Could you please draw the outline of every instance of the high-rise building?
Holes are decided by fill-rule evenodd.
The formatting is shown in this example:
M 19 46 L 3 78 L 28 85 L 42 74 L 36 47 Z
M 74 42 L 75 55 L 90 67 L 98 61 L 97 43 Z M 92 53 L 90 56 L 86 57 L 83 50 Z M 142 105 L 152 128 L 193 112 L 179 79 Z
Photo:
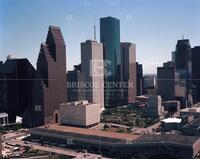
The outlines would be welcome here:
M 0 112 L 4 112 L 8 113 L 9 118 L 9 122 L 12 123 L 16 121 L 16 116 L 20 116 L 23 117 L 26 109 L 32 104 L 32 89 L 35 76 L 35 70 L 31 63 L 25 58 L 21 58 L 23 59 L 9 59 L 3 64 L 1 64 L 0 75 L 1 80 L 0 81 Z
M 192 80 L 191 82 L 192 74 L 192 55 L 190 43 L 188 39 L 181 39 L 183 40 L 178 40 L 176 47 L 176 51 L 174 52 L 175 58 L 175 69 L 176 67 L 175 76 L 175 95 L 178 100 L 180 100 L 181 104 L 181 108 L 188 107 L 189 107 L 193 104 L 192 95 Z
M 124 99 L 125 104 L 130 103 L 135 103 L 136 91 L 137 87 L 136 78 L 136 48 L 135 44 L 127 42 L 123 42 L 122 44 L 121 42 L 121 70 L 122 68 L 121 75 L 121 81 L 124 82 L 128 83 L 128 88 L 124 87 L 122 89 L 122 99 Z
M 197 47 L 192 48 L 192 73 L 193 89 L 194 103 L 200 102 L 200 69 L 199 65 L 200 59 L 200 46 L 195 46 Z
M 105 109 L 104 108 L 104 71 L 103 52 L 103 47 L 102 43 L 97 43 L 97 41 L 86 40 L 88 41 L 81 43 L 81 70 L 84 74 L 85 78 L 85 92 L 86 100 L 87 100 L 92 103 L 96 103 L 100 105 L 101 110 Z
M 165 100 L 174 100 L 175 98 L 175 67 L 173 62 L 168 62 L 163 64 L 163 67 L 158 67 L 157 70 L 157 84 L 158 94 L 162 96 L 161 97 Z
M 137 79 L 137 96 L 143 95 L 144 91 L 144 85 L 143 72 L 143 68 L 141 63 L 140 65 L 137 61 L 136 65 L 136 69 Z
M 25 120 L 29 126 L 37 126 L 46 124 L 50 124 L 57 123 L 59 115 L 58 110 L 60 104 L 67 101 L 66 70 L 66 48 L 60 27 L 50 26 L 47 35 L 46 42 L 41 44 L 41 46 L 37 62 L 37 75 L 34 86 L 33 93 L 33 104 L 31 108 L 27 112 L 27 119 Z
M 100 19 L 100 42 L 103 43 L 103 49 L 105 64 L 105 82 L 109 83 L 110 82 L 115 82 L 120 81 L 120 76 L 121 78 L 120 72 L 121 68 L 120 45 L 120 22 L 118 19 L 111 17 L 105 17 Z M 105 107 L 112 107 L 117 105 L 119 97 L 120 97 L 121 91 L 119 88 L 109 87 L 106 86 L 105 89 Z
M 82 84 L 85 80 L 85 76 L 83 72 L 79 71 L 76 66 L 75 66 L 74 70 L 70 71 L 68 71 L 67 76 L 67 93 L 68 97 L 67 98 L 68 102 L 84 100 L 85 98 L 85 89 L 83 85 L 82 87 Z

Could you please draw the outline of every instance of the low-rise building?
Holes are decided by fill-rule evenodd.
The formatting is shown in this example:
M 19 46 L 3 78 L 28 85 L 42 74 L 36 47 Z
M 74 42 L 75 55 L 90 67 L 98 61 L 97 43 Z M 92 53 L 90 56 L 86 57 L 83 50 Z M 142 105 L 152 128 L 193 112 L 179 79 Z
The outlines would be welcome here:
M 191 115 L 193 115 L 195 119 L 196 118 L 200 118 L 200 107 L 193 107 L 191 108 L 186 108 L 181 110 L 180 112 L 180 116 Z
M 91 127 L 96 125 L 100 123 L 100 105 L 95 103 L 88 103 L 88 101 L 86 100 L 80 100 L 82 101 L 77 101 L 73 102 L 65 103 L 60 104 L 59 110 L 60 118 L 59 120 L 61 124 L 68 125 L 76 126 L 81 127 Z
M 148 134 L 144 135 L 137 135 L 121 133 L 112 132 L 79 128 L 57 125 L 52 125 L 47 128 L 35 128 L 30 130 L 31 139 L 36 140 L 40 139 L 40 142 L 50 142 L 65 145 L 65 147 L 75 149 L 87 149 L 90 153 L 90 151 L 100 153 L 106 156 L 109 156 L 115 158 L 120 158 L 125 159 L 135 157 L 135 155 L 143 155 L 149 158 L 162 158 L 189 159 L 193 159 L 199 154 L 200 150 L 200 140 L 198 137 L 178 135 L 173 134 L 167 135 L 152 135 Z
M 0 113 L 0 126 L 6 126 L 8 123 L 8 114 L 6 113 Z
M 168 118 L 161 120 L 161 124 L 162 128 L 166 131 L 174 130 L 178 130 L 180 128 L 181 124 L 181 122 L 182 120 L 178 118 Z
M 147 107 L 147 115 L 151 117 L 158 117 L 162 115 L 162 105 L 161 96 L 150 96 L 148 100 Z
M 168 101 L 163 101 L 162 104 L 164 106 L 164 110 L 170 112 L 180 112 L 180 102 L 176 100 L 170 100 Z

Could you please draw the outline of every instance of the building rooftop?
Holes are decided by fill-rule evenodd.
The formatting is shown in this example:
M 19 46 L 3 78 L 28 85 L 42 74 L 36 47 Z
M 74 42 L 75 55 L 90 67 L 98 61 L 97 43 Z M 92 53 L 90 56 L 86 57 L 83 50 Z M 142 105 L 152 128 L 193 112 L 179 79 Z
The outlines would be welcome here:
M 191 108 L 186 108 L 181 110 L 181 112 L 199 112 L 200 114 L 200 107 L 193 107 Z
M 68 126 L 60 125 L 52 125 L 45 129 L 50 130 L 61 131 L 63 132 L 74 133 L 82 135 L 89 135 L 93 136 L 104 137 L 116 139 L 121 139 L 128 140 L 126 139 L 133 140 L 134 140 L 140 137 L 140 135 L 136 135 L 121 133 L 112 132 L 97 130 L 93 130 L 84 128 L 80 128 Z M 45 128 L 44 126 L 40 128 Z
M 170 123 L 181 123 L 182 120 L 178 118 L 167 118 L 160 121 L 163 121 L 161 122 Z
M 89 103 L 88 100 L 81 100 L 79 101 L 75 101 L 66 103 L 62 103 L 59 105 L 64 106 L 86 106 L 95 104 L 97 103 Z
M 95 143 L 97 144 L 100 140 L 102 144 L 106 144 L 104 145 L 112 144 L 110 145 L 117 144 L 128 144 L 127 141 L 131 141 L 133 145 L 137 146 L 138 145 L 158 144 L 164 146 L 175 145 L 179 147 L 180 146 L 193 147 L 199 145 L 200 145 L 200 138 L 198 137 L 179 135 L 172 134 L 168 135 L 166 134 L 158 135 L 154 134 L 138 135 L 129 134 L 112 132 L 104 131 L 92 130 L 83 128 L 79 128 L 67 126 L 57 125 L 52 125 L 45 128 L 43 125 L 43 127 L 35 128 L 31 129 L 31 134 L 37 134 L 43 136 L 48 135 L 57 137 L 60 136 L 66 137 L 70 137 L 76 140 L 82 141 L 87 143 L 88 142 Z
M 8 117 L 8 114 L 6 113 L 0 113 L 0 118 L 7 117 Z

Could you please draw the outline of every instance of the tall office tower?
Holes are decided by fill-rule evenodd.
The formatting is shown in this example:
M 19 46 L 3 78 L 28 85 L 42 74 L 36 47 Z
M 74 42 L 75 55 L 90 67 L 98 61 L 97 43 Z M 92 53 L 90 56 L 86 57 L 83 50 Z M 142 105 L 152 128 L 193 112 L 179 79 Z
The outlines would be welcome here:
M 85 80 L 85 76 L 84 73 L 80 71 L 79 65 L 75 65 L 77 66 L 74 66 L 74 70 L 70 71 L 68 71 L 67 76 L 67 90 L 68 98 L 67 96 L 68 102 L 83 100 L 85 99 L 85 88 L 81 86 L 81 82 L 82 84 Z
M 102 111 L 104 108 L 104 72 L 103 53 L 103 46 L 101 43 L 97 43 L 97 41 L 86 40 L 88 41 L 81 43 L 81 71 L 84 73 L 85 77 L 86 89 L 85 87 L 86 96 L 86 100 L 88 100 L 90 102 L 99 104 Z
M 54 26 L 50 26 L 47 34 L 46 43 L 42 43 L 39 54 L 37 64 L 37 78 L 42 80 L 35 80 L 33 92 L 33 103 L 32 108 L 29 109 L 27 113 L 28 114 L 27 119 L 28 123 L 30 123 L 30 126 L 35 126 L 49 124 L 57 123 L 59 115 L 58 112 L 59 105 L 64 102 L 67 102 L 67 97 L 66 74 L 66 49 L 65 44 L 60 28 Z
M 136 48 L 135 44 L 127 42 L 122 42 L 121 45 L 121 70 L 122 68 L 121 75 L 121 81 L 124 82 L 128 83 L 128 88 L 123 87 L 122 90 L 122 96 L 125 101 L 123 103 L 127 104 L 130 103 L 135 103 L 136 92 L 137 88 L 136 77 Z
M 3 64 L 1 64 L 0 75 L 1 80 L 0 81 L 0 112 L 4 112 L 8 113 L 9 118 L 9 122 L 12 123 L 16 121 L 16 116 L 18 116 L 23 117 L 24 115 L 25 110 L 32 104 L 32 89 L 35 76 L 35 70 L 31 63 L 25 58 L 21 58 L 23 59 L 9 59 Z
M 157 70 L 157 84 L 158 94 L 162 96 L 161 97 L 165 100 L 174 100 L 175 98 L 175 67 L 173 62 L 169 61 L 169 62 L 163 64 L 163 67 L 158 67 Z
M 197 47 L 192 48 L 192 75 L 193 87 L 194 103 L 200 102 L 200 69 L 199 65 L 200 61 L 200 46 L 195 46 Z
M 175 56 L 175 69 L 176 67 L 175 76 L 175 95 L 178 100 L 180 100 L 181 104 L 181 108 L 188 107 L 190 107 L 191 106 L 193 102 L 192 97 L 192 83 L 191 79 L 192 73 L 192 56 L 190 43 L 188 39 L 181 39 L 183 40 L 178 40 L 176 47 Z
M 136 71 L 137 79 L 136 77 L 137 85 L 137 96 L 143 95 L 144 89 L 144 85 L 143 72 L 143 68 L 141 63 L 140 65 L 137 61 L 136 66 Z
M 120 66 L 121 61 L 120 52 L 120 22 L 118 19 L 111 17 L 105 17 L 100 19 L 100 40 L 103 45 L 104 57 L 106 69 L 105 67 L 105 82 L 107 83 L 111 83 L 119 81 L 121 76 L 120 74 L 121 70 Z M 121 90 L 117 87 L 109 87 L 105 84 L 105 107 L 112 107 L 117 105 L 119 101 L 118 100 L 120 96 L 121 92 Z

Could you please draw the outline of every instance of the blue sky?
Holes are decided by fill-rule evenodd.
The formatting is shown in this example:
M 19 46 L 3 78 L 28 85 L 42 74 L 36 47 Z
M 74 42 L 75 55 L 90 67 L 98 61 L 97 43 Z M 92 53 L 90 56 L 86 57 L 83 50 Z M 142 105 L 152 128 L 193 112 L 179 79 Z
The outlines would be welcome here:
M 106 16 L 113 16 L 120 19 L 121 29 L 121 41 L 126 41 L 136 43 L 137 51 L 137 61 L 143 64 L 144 72 L 147 73 L 156 73 L 156 67 L 161 65 L 168 60 L 171 60 L 171 53 L 175 48 L 177 40 L 182 38 L 183 35 L 190 40 L 192 47 L 200 44 L 200 0 L 0 0 L 0 60 L 5 61 L 7 55 L 11 53 L 18 57 L 27 57 L 35 67 L 39 51 L 40 43 L 45 41 L 49 25 L 56 25 L 61 27 L 64 37 L 67 49 L 67 66 L 68 70 L 72 68 L 74 64 L 80 63 L 80 43 L 88 39 L 93 39 L 93 29 L 94 17 L 96 17 L 97 33 L 97 38 L 99 42 L 99 18 Z

